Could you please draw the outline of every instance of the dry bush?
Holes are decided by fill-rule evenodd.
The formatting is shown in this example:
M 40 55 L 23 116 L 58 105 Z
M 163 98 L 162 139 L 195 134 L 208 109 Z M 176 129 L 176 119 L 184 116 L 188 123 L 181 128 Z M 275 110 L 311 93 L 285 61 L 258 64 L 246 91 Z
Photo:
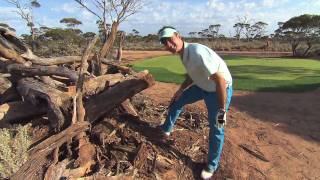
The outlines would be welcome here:
M 28 125 L 24 126 L 19 125 L 11 129 L 0 129 L 0 178 L 8 178 L 20 168 L 27 159 L 28 157 L 28 149 L 31 144 L 31 137 L 28 131 L 29 127 Z

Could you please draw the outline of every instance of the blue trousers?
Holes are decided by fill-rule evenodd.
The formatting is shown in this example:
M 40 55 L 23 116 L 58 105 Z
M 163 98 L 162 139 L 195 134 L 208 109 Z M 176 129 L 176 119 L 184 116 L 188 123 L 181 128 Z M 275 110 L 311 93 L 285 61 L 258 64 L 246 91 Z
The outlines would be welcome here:
M 224 128 L 219 128 L 215 125 L 216 121 L 215 119 L 218 108 L 218 100 L 216 92 L 208 92 L 203 90 L 197 86 L 193 85 L 184 91 L 179 99 L 172 104 L 169 108 L 168 115 L 165 122 L 162 126 L 163 131 L 167 132 L 171 132 L 176 121 L 178 117 L 181 112 L 184 105 L 193 103 L 202 99 L 204 99 L 208 112 L 208 118 L 210 127 L 209 138 L 209 142 L 208 165 L 208 170 L 215 171 L 218 167 L 224 141 Z M 226 89 L 227 93 L 226 109 L 227 111 L 231 100 L 233 90 L 231 86 Z

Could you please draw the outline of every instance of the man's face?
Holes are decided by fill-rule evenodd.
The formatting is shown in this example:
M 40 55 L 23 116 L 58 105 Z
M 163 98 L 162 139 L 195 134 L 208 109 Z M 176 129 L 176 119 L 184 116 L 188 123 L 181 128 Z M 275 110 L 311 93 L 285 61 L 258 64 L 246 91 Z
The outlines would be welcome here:
M 180 36 L 176 34 L 174 35 L 170 38 L 164 38 L 161 40 L 162 44 L 164 44 L 166 50 L 170 51 L 172 53 L 180 53 L 182 51 L 183 47 L 183 42 Z

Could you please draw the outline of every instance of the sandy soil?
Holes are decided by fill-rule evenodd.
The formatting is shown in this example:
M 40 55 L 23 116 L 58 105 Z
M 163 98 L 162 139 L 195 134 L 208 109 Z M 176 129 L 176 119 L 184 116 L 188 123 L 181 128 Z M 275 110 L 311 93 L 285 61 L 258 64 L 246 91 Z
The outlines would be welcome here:
M 235 91 L 228 116 L 228 122 L 226 130 L 226 141 L 222 158 L 221 169 L 235 169 L 230 173 L 234 179 L 261 179 L 316 179 L 320 178 L 320 164 L 318 163 L 320 159 L 320 120 L 319 122 L 320 112 L 315 108 L 320 107 L 320 90 L 312 92 L 299 94 L 281 93 L 263 93 L 243 92 Z M 159 82 L 156 85 L 142 92 L 152 99 L 155 104 L 167 104 L 179 85 Z M 249 149 L 262 155 L 268 162 L 266 162 L 252 155 L 239 146 L 246 145 Z M 206 113 L 205 104 L 201 101 L 188 106 L 187 108 L 195 107 Z M 190 132 L 181 135 L 181 131 L 177 131 L 176 138 L 186 138 L 186 134 L 190 134 Z M 198 133 L 198 135 L 207 136 L 208 132 Z M 225 176 L 225 172 L 221 172 L 221 176 Z
M 320 179 L 320 110 L 320 90 L 304 93 L 263 93 L 235 91 L 228 115 L 228 123 L 226 129 L 226 139 L 220 167 L 213 179 L 227 178 L 238 179 Z M 190 154 L 190 171 L 185 171 L 186 177 L 197 178 L 201 168 L 198 164 L 205 160 L 207 149 L 207 142 L 208 127 L 202 132 L 195 132 L 192 130 L 184 129 L 178 126 L 173 134 L 178 149 L 183 152 L 193 144 L 197 144 L 203 148 L 203 157 L 192 157 Z M 154 104 L 167 105 L 171 97 L 179 86 L 175 84 L 157 82 L 154 86 L 142 92 L 142 94 L 151 98 Z M 127 54 L 127 58 L 139 53 L 139 58 L 145 58 L 145 53 L 150 57 L 164 55 L 150 52 L 147 53 L 143 52 L 136 52 L 131 54 Z M 206 109 L 202 101 L 187 106 L 187 108 L 194 108 L 205 113 Z
M 155 57 L 166 55 L 171 55 L 171 53 L 166 51 L 124 51 L 123 54 L 123 62 L 128 63 L 132 63 L 139 60 L 144 59 Z

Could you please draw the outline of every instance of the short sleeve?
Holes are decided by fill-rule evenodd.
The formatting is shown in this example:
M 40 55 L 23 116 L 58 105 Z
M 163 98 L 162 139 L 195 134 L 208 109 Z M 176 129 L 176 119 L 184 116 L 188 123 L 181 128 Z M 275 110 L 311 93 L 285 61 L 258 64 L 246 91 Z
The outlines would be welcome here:
M 199 54 L 202 60 L 203 64 L 204 71 L 206 72 L 208 77 L 217 72 L 219 67 L 219 61 L 215 58 L 214 54 L 212 54 L 209 50 L 205 49 L 204 49 L 200 51 L 199 50 Z

